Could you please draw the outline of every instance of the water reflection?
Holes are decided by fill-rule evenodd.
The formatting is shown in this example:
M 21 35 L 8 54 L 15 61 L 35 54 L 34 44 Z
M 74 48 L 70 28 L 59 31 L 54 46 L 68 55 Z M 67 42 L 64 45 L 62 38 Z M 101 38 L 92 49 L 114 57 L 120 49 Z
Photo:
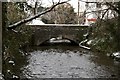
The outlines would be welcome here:
M 43 47 L 36 48 L 36 50 L 29 53 L 28 60 L 29 64 L 28 65 L 21 68 L 23 75 L 20 77 L 35 78 L 106 78 L 115 77 L 119 77 L 118 72 L 118 65 L 114 65 L 113 61 L 112 60 L 107 58 L 105 55 L 101 55 L 94 53 L 78 48 L 80 47 L 74 46 L 54 46 L 56 47 L 46 46 L 48 47 L 43 46 Z

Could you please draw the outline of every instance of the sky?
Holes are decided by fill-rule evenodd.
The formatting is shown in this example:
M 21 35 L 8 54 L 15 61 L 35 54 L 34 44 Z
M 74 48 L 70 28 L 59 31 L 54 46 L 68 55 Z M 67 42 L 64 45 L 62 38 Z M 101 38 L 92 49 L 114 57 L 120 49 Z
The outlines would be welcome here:
M 42 6 L 51 6 L 52 5 L 52 1 L 57 2 L 59 2 L 59 0 L 47 0 L 42 0 Z M 76 13 L 78 10 L 78 0 L 73 0 L 69 1 L 69 2 L 73 7 Z M 81 12 L 85 10 L 85 3 L 80 1 L 80 12 Z M 65 0 L 60 0 L 61 1 L 67 1 Z

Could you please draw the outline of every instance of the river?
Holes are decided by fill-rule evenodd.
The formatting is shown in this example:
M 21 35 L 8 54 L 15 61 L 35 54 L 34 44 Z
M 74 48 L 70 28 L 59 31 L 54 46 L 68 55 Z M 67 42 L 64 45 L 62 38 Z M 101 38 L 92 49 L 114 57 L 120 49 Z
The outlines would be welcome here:
M 24 78 L 119 78 L 120 72 L 120 63 L 106 56 L 105 54 L 101 53 L 94 53 L 88 50 L 83 49 L 78 46 L 69 46 L 58 45 L 54 46 L 41 46 L 33 49 L 35 50 L 28 52 L 27 60 L 28 64 L 23 66 L 21 69 L 22 70 L 21 77 Z

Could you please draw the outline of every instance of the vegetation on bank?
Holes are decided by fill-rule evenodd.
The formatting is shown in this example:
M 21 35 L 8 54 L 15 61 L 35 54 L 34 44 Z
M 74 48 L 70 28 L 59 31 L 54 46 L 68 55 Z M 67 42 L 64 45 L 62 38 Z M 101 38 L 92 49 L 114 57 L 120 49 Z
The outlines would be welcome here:
M 114 15 L 114 16 L 110 18 L 108 17 L 104 17 L 106 13 L 107 15 L 107 11 L 103 12 L 102 18 L 100 20 L 100 17 L 94 25 L 92 25 L 92 31 L 90 36 L 89 39 L 93 41 L 92 42 L 91 46 L 92 48 L 97 50 L 98 51 L 102 52 L 103 53 L 110 53 L 110 54 L 114 52 L 120 52 L 120 46 L 119 48 L 120 44 L 120 35 L 119 37 L 120 33 L 120 2 L 115 2 L 117 3 L 106 3 L 106 7 L 107 5 L 111 11 L 115 13 L 114 14 L 110 14 L 110 15 Z
M 22 25 L 18 27 L 14 30 L 9 30 L 7 29 L 8 25 L 20 20 L 21 19 L 22 19 L 25 13 L 22 13 L 24 12 L 20 10 L 23 8 L 19 8 L 21 7 L 17 5 L 21 3 L 12 4 L 14 3 L 2 3 L 3 9 L 2 8 L 2 13 L 3 17 L 2 15 L 3 22 L 2 25 L 3 23 L 2 27 L 3 31 L 2 29 L 2 36 L 3 36 L 2 40 L 3 48 L 2 47 L 3 51 L 3 56 L 2 54 L 3 58 L 2 57 L 3 61 L 3 73 L 6 80 L 8 79 L 6 78 L 11 78 L 17 75 L 19 76 L 20 72 L 20 69 L 25 63 L 26 65 L 25 58 L 26 60 L 25 55 L 26 55 L 25 52 L 24 52 L 20 49 L 23 45 L 28 44 L 29 44 L 30 40 L 32 34 L 30 28 L 25 26 L 26 25 Z
M 16 4 L 10 3 L 4 3 L 2 4 L 3 8 L 3 15 L 2 13 L 3 24 L 2 28 L 3 34 L 3 53 L 3 73 L 5 77 L 13 77 L 14 73 L 15 74 L 19 76 L 20 72 L 20 70 L 19 70 L 25 62 L 24 62 L 26 58 L 25 57 L 24 55 L 26 55 L 24 51 L 23 53 L 20 48 L 26 44 L 29 44 L 31 39 L 32 31 L 29 27 L 25 27 L 25 25 L 22 25 L 18 27 L 17 26 L 15 30 L 8 30 L 7 27 L 11 24 L 20 20 L 24 18 L 26 18 L 26 14 L 23 11 L 24 6 L 23 8 L 24 2 L 23 4 L 19 3 L 14 3 Z M 98 49 L 96 50 L 101 51 L 105 53 L 111 53 L 120 51 L 120 39 L 119 35 L 120 35 L 120 2 L 116 4 L 117 14 L 117 16 L 111 19 L 98 20 L 98 22 L 94 25 L 92 27 L 92 33 L 90 38 L 88 39 L 93 40 L 91 46 L 94 49 Z M 14 61 L 15 64 L 12 64 L 8 62 L 10 61 Z M 73 16 L 75 16 L 73 12 L 72 12 Z M 73 23 L 74 22 L 75 23 L 72 16 Z M 66 21 L 68 20 L 70 19 L 66 19 Z M 73 11 L 73 9 L 71 10 Z
M 95 50 L 96 49 L 99 51 L 106 53 L 111 53 L 115 52 L 120 51 L 120 46 L 119 48 L 120 44 L 120 39 L 119 34 L 120 36 L 120 30 L 119 32 L 120 28 L 119 25 L 118 16 L 117 18 L 102 20 L 103 21 L 99 21 L 94 25 L 92 26 L 92 30 L 91 39 L 93 39 L 93 41 L 92 48 L 93 46 Z

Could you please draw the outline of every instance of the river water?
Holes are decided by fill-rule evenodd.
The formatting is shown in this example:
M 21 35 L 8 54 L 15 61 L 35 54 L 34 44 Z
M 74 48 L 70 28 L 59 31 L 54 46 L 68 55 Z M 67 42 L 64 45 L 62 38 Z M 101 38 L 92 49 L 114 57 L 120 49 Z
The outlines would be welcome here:
M 28 64 L 23 66 L 21 69 L 22 71 L 21 76 L 25 78 L 119 78 L 120 72 L 120 63 L 115 61 L 112 59 L 108 57 L 102 53 L 94 53 L 90 51 L 83 49 L 82 49 L 78 46 L 63 46 L 58 45 L 54 46 L 43 46 L 35 48 L 34 49 L 34 50 L 28 53 L 27 60 Z

